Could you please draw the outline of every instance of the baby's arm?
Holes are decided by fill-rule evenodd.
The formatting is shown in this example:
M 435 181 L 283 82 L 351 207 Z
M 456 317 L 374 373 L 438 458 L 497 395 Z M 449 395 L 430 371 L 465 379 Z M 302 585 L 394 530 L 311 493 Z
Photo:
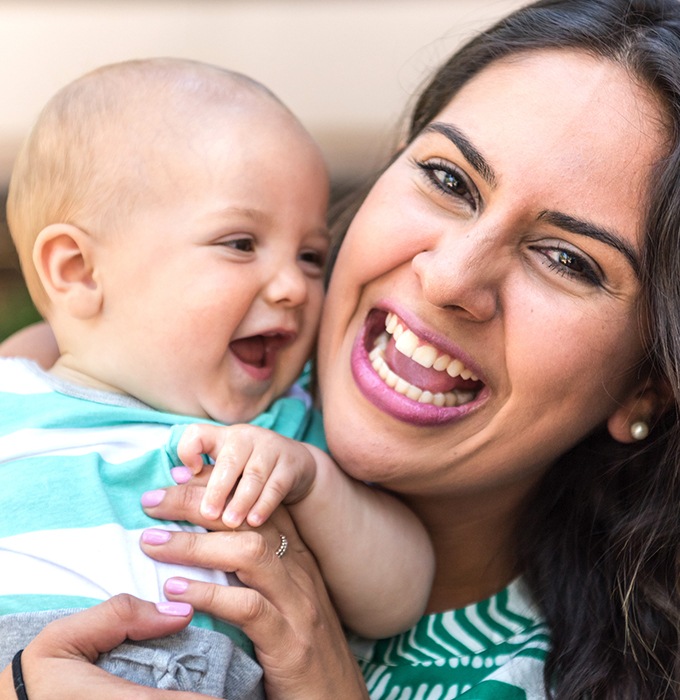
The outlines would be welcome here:
M 362 636 L 375 638 L 388 637 L 413 626 L 423 614 L 429 597 L 434 571 L 434 556 L 429 537 L 423 525 L 410 510 L 393 496 L 349 477 L 321 450 L 309 445 L 317 463 L 317 476 L 306 497 L 289 505 L 289 509 L 303 538 L 315 555 L 334 602 L 345 625 Z
M 203 516 L 213 519 L 221 517 L 228 526 L 237 527 L 244 519 L 252 526 L 262 524 L 281 501 L 287 505 L 303 538 L 315 555 L 343 622 L 355 632 L 368 637 L 387 637 L 412 626 L 420 617 L 428 600 L 434 569 L 434 559 L 427 532 L 410 510 L 393 497 L 350 478 L 323 451 L 251 425 L 221 426 L 202 424 L 189 427 L 180 442 L 179 457 L 195 474 L 203 468 L 202 454 L 209 454 L 216 461 L 201 508 Z M 233 495 L 225 510 L 226 501 L 234 488 Z

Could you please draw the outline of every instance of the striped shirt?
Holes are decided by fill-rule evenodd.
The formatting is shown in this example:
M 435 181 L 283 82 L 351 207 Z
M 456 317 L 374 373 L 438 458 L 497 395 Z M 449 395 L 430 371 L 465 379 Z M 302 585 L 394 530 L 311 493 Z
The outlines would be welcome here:
M 227 575 L 218 572 L 157 562 L 144 555 L 139 546 L 140 532 L 149 527 L 194 531 L 205 531 L 190 524 L 155 520 L 146 515 L 139 504 L 142 492 L 174 485 L 169 471 L 180 463 L 176 446 L 186 425 L 197 422 L 196 418 L 158 412 L 128 396 L 93 390 L 61 381 L 27 360 L 12 358 L 0 361 L 0 614 L 88 607 L 123 591 L 147 600 L 161 601 L 163 584 L 171 575 L 227 584 Z M 319 417 L 302 398 L 281 398 L 253 422 L 293 438 L 325 446 Z M 203 615 L 194 616 L 197 625 L 223 631 L 244 646 L 249 646 L 241 633 Z
M 424 616 L 412 630 L 391 638 L 374 642 L 353 639 L 352 645 L 367 683 L 371 700 L 483 700 L 544 700 L 543 669 L 549 646 L 549 633 L 546 625 L 532 603 L 522 582 L 519 578 L 502 591 L 488 599 L 460 609 Z

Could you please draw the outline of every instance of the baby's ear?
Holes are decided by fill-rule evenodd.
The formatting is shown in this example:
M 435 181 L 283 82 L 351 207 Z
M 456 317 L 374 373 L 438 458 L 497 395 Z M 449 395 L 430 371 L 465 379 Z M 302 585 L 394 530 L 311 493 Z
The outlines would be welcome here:
M 610 435 L 620 443 L 629 443 L 645 440 L 648 436 L 652 437 L 655 423 L 672 406 L 673 394 L 669 381 L 662 377 L 649 377 L 639 384 L 608 420 L 607 425 Z
M 73 318 L 84 320 L 94 317 L 101 309 L 103 298 L 95 267 L 94 242 L 86 232 L 72 225 L 59 223 L 47 226 L 38 234 L 33 251 L 33 261 L 38 275 L 52 305 Z

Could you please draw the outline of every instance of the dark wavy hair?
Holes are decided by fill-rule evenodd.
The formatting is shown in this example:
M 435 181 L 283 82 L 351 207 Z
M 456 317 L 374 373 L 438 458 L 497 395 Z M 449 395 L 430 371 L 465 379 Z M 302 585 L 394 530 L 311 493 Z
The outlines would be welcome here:
M 640 316 L 650 339 L 645 371 L 668 380 L 675 400 L 654 425 L 650 438 L 642 446 L 617 444 L 604 429 L 597 431 L 553 465 L 527 504 L 517 534 L 519 566 L 551 628 L 552 646 L 545 669 L 546 695 L 555 700 L 656 700 L 680 697 L 680 428 L 677 417 L 680 404 L 680 0 L 541 0 L 520 9 L 469 41 L 437 70 L 421 92 L 411 115 L 406 140 L 409 144 L 467 82 L 492 62 L 522 52 L 545 49 L 580 50 L 623 66 L 637 83 L 647 87 L 666 110 L 667 152 L 655 168 L 646 201 Z M 342 234 L 366 191 L 353 206 L 347 207 L 335 223 Z

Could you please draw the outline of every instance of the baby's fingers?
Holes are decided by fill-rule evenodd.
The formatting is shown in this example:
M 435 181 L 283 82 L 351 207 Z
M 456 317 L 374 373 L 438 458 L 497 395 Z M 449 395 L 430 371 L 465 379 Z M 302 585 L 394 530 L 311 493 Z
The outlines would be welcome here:
M 238 483 L 222 517 L 224 523 L 229 527 L 238 527 L 247 519 L 250 525 L 260 525 L 271 513 L 280 502 L 282 497 L 261 517 L 255 523 L 251 521 L 251 510 L 256 504 L 260 504 L 262 497 L 270 491 L 270 478 L 278 459 L 278 455 L 262 450 L 255 449 L 250 455 Z M 267 500 L 272 500 L 270 495 Z
M 234 489 L 252 455 L 253 445 L 249 440 L 239 439 L 229 439 L 224 441 L 217 455 L 200 508 L 200 514 L 211 520 L 215 520 L 222 516 L 229 496 Z M 234 511 L 231 518 L 223 517 L 225 523 L 231 527 L 237 527 L 243 521 L 244 515 L 239 520 Z
M 285 458 L 281 457 L 276 462 L 272 472 L 263 487 L 259 496 L 247 515 L 247 523 L 252 527 L 258 527 L 267 520 L 278 506 L 283 502 L 285 497 L 291 492 L 294 482 L 294 473 L 286 467 Z
M 219 453 L 225 439 L 224 429 L 219 426 L 208 424 L 192 424 L 185 429 L 179 441 L 177 450 L 180 460 L 191 470 L 194 475 L 199 473 L 205 465 L 204 455 L 209 455 L 214 458 Z

